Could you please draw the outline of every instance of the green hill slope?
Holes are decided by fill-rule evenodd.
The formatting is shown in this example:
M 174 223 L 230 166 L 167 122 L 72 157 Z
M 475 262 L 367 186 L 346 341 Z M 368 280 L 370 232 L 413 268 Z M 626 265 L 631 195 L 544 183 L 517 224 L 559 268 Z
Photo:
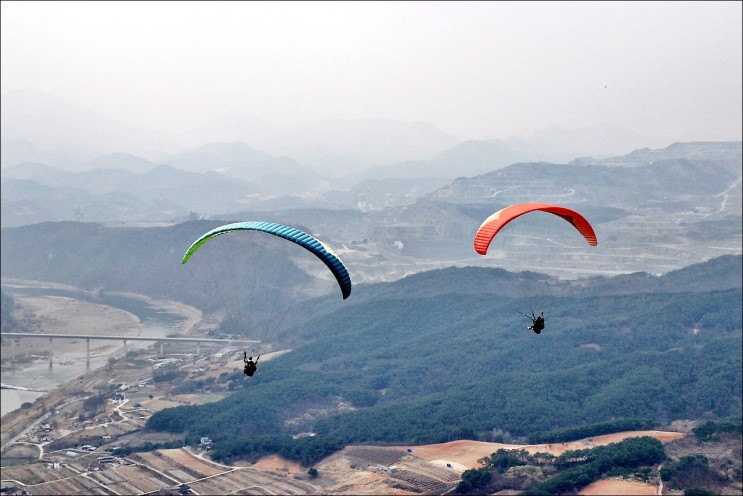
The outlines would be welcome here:
M 291 332 L 296 344 L 292 352 L 263 365 L 255 377 L 247 381 L 240 372 L 222 379 L 242 389 L 219 403 L 165 410 L 154 415 L 147 424 L 152 429 L 211 436 L 216 441 L 215 456 L 223 459 L 273 451 L 307 462 L 342 445 L 353 443 L 430 443 L 462 438 L 490 440 L 619 419 L 641 418 L 660 425 L 681 418 L 722 417 L 741 414 L 741 257 L 725 257 L 664 276 L 624 276 L 626 283 L 600 278 L 592 295 L 591 287 L 569 288 L 551 304 L 546 329 L 540 336 L 527 331 L 525 319 L 513 311 L 519 302 L 501 294 L 513 276 L 502 271 L 481 269 L 449 269 L 418 274 L 394 283 L 361 287 L 350 303 L 305 323 Z M 714 279 L 725 273 L 739 274 L 735 288 L 701 291 L 697 288 L 718 286 Z M 293 442 L 289 435 L 313 430 L 315 437 Z M 696 284 L 686 291 L 679 283 L 694 280 Z M 318 311 L 308 307 L 308 316 Z

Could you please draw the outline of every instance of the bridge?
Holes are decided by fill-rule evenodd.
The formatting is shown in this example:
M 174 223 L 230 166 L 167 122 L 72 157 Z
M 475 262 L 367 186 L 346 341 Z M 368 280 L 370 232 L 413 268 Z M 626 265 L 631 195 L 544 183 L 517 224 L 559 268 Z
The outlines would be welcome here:
M 196 337 L 197 338 L 175 337 L 120 336 L 112 335 L 57 334 L 45 333 L 37 333 L 33 334 L 27 333 L 3 332 L 0 335 L 2 339 L 9 338 L 11 341 L 11 360 L 15 361 L 15 345 L 16 339 L 26 338 L 49 339 L 49 366 L 52 367 L 53 351 L 53 339 L 86 339 L 86 362 L 89 367 L 90 363 L 90 340 L 112 340 L 123 341 L 125 355 L 128 341 L 148 341 L 155 342 L 160 344 L 160 353 L 163 354 L 163 346 L 165 342 L 195 342 L 197 345 L 197 354 L 200 353 L 200 343 L 221 343 L 230 344 L 234 343 L 245 344 L 255 344 L 261 342 L 256 340 L 227 339 Z

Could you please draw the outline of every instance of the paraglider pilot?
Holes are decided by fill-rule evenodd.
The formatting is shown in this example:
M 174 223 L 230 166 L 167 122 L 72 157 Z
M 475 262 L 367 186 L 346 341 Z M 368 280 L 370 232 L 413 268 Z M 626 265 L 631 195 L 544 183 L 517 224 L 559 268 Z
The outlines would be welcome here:
M 545 319 L 544 321 L 543 310 L 539 316 L 535 316 L 533 312 L 531 317 L 529 317 L 532 321 L 532 325 L 528 326 L 528 329 L 533 331 L 535 333 L 539 335 L 545 326 Z
M 259 354 L 254 362 L 252 355 L 249 357 L 247 356 L 247 352 L 244 352 L 244 372 L 247 376 L 252 377 L 257 370 L 257 363 L 260 357 Z

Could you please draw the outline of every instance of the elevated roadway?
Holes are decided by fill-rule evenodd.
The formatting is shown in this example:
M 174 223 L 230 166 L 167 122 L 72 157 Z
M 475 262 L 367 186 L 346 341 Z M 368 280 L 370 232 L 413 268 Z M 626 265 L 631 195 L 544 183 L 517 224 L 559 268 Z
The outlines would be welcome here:
M 197 355 L 200 351 L 200 343 L 220 343 L 231 344 L 235 343 L 246 344 L 255 344 L 261 342 L 257 340 L 206 338 L 198 337 L 194 338 L 180 337 L 158 337 L 138 336 L 104 335 L 66 334 L 42 333 L 27 333 L 1 332 L 0 338 L 5 339 L 7 338 L 11 340 L 12 354 L 11 353 L 12 360 L 15 360 L 15 343 L 16 339 L 49 339 L 49 365 L 52 366 L 53 350 L 53 339 L 86 339 L 87 361 L 88 366 L 90 362 L 90 340 L 112 340 L 123 341 L 126 354 L 127 341 L 148 341 L 160 343 L 160 352 L 163 353 L 163 344 L 166 342 L 193 342 L 197 344 Z

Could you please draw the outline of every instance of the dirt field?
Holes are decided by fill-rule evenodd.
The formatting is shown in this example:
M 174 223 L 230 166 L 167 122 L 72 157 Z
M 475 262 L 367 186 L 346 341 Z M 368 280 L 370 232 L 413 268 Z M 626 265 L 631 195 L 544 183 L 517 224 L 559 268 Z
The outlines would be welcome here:
M 444 466 L 448 463 L 460 471 L 477 468 L 481 466 L 478 460 L 495 452 L 499 449 L 524 449 L 530 453 L 542 452 L 558 456 L 568 450 L 588 449 L 597 446 L 619 442 L 630 437 L 651 436 L 665 443 L 684 437 L 685 433 L 658 431 L 628 431 L 620 433 L 605 435 L 567 443 L 562 443 L 531 445 L 519 445 L 470 441 L 455 441 L 441 444 L 417 446 L 395 447 L 395 449 L 405 450 L 410 448 L 415 456 Z
M 651 436 L 665 443 L 684 437 L 685 433 L 657 431 L 631 431 L 566 443 L 537 445 L 520 445 L 466 441 L 457 441 L 439 444 L 415 446 L 350 446 L 320 462 L 316 467 L 327 484 L 323 488 L 323 494 L 417 494 L 428 492 L 438 494 L 437 490 L 456 482 L 464 470 L 481 466 L 478 460 L 500 449 L 524 449 L 531 453 L 546 452 L 557 455 L 569 450 L 583 449 L 620 441 L 630 437 Z M 580 494 L 591 495 L 655 495 L 658 488 L 654 485 L 631 481 L 615 480 L 603 480 L 587 486 Z M 277 456 L 263 458 L 252 467 L 268 471 L 284 471 L 290 474 L 302 474 L 303 468 Z M 396 472 L 388 471 L 391 466 L 398 467 Z
M 284 459 L 274 454 L 273 456 L 265 457 L 260 460 L 253 466 L 259 469 L 273 471 L 282 471 L 294 474 L 306 472 L 305 470 L 300 464 Z
M 673 432 L 651 430 L 647 431 L 630 431 L 619 433 L 599 436 L 592 438 L 594 444 L 599 445 L 606 445 L 606 444 L 619 442 L 627 438 L 632 437 L 648 436 L 653 437 L 665 444 L 671 441 L 685 437 L 686 434 L 682 432 Z
M 364 447 L 348 447 L 317 465 L 320 472 L 336 480 L 346 480 L 346 486 L 334 486 L 332 494 L 348 492 L 358 494 L 416 494 L 416 491 L 393 486 L 399 482 L 381 472 L 378 467 L 394 465 L 419 477 L 418 482 L 412 477 L 413 486 L 420 491 L 426 491 L 427 485 L 439 481 L 443 484 L 451 479 L 447 471 L 457 479 L 465 469 L 481 468 L 480 459 L 493 453 L 499 449 L 524 449 L 531 453 L 541 452 L 558 455 L 570 450 L 584 449 L 616 442 L 632 437 L 651 436 L 665 443 L 684 437 L 685 433 L 658 431 L 629 431 L 566 443 L 531 445 L 521 445 L 467 441 L 456 441 L 439 444 L 414 446 Z M 639 482 L 616 480 L 603 480 L 587 486 L 580 494 L 591 495 L 655 495 L 657 490 L 656 486 Z M 275 467 L 277 457 L 271 457 Z
M 658 487 L 654 485 L 645 483 L 622 480 L 602 480 L 593 483 L 581 490 L 578 494 L 588 496 L 602 496 L 606 495 L 617 496 L 633 496 L 656 495 Z

